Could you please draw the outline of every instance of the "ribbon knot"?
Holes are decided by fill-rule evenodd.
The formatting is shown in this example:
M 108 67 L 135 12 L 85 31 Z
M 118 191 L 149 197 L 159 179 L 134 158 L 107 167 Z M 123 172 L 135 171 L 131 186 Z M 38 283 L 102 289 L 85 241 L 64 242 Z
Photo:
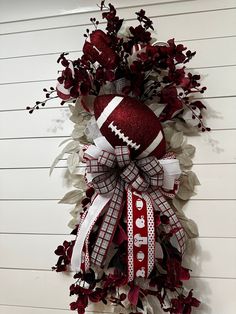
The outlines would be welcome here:
M 125 182 L 126 188 L 130 188 L 140 192 L 144 192 L 151 188 L 162 187 L 164 174 L 163 168 L 156 157 L 146 157 L 142 159 L 133 161 L 130 158 L 130 152 L 127 146 L 116 146 L 113 154 L 103 150 L 97 159 L 87 159 L 87 172 L 95 175 L 91 182 L 96 191 L 100 194 L 104 194 L 112 192 L 120 179 Z

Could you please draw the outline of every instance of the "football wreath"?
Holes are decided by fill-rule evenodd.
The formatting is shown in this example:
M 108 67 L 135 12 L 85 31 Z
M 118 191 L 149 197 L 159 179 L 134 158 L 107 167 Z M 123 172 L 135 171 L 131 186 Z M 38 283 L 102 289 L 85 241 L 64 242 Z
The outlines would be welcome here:
M 211 130 L 204 124 L 202 113 L 207 107 L 198 99 L 193 98 L 207 88 L 200 85 L 200 76 L 186 70 L 186 65 L 196 54 L 172 39 L 164 43 L 152 38 L 153 24 L 142 9 L 136 13 L 138 25 L 123 28 L 123 19 L 118 18 L 116 10 L 112 4 L 106 5 L 103 0 L 100 6 L 103 18 L 106 22 L 105 30 L 98 29 L 99 21 L 95 18 L 89 19 L 95 28 L 92 32 L 86 29 L 82 56 L 74 60 L 70 60 L 67 53 L 62 53 L 58 60 L 62 67 L 56 87 L 45 88 L 46 100 L 36 102 L 35 106 L 27 108 L 30 113 L 44 105 L 51 99 L 59 98 L 62 104 L 68 104 L 74 126 L 71 138 L 53 164 L 51 170 L 66 156 L 69 175 L 74 188 L 62 198 L 61 203 L 74 204 L 74 209 L 70 212 L 73 218 L 69 224 L 75 237 L 73 241 L 65 241 L 54 250 L 59 259 L 53 269 L 59 272 L 72 270 L 75 281 L 70 288 L 70 293 L 75 299 L 70 305 L 71 310 L 84 314 L 89 303 L 101 302 L 108 306 L 115 306 L 118 313 L 142 313 L 153 314 L 161 311 L 178 314 L 190 314 L 193 307 L 199 307 L 200 301 L 193 297 L 193 291 L 186 289 L 183 282 L 190 279 L 190 270 L 184 267 L 182 261 L 188 239 L 197 236 L 197 230 L 194 222 L 186 218 L 182 210 L 183 205 L 194 193 L 194 187 L 199 183 L 196 175 L 190 170 L 195 149 L 192 145 L 186 143 L 183 133 Z

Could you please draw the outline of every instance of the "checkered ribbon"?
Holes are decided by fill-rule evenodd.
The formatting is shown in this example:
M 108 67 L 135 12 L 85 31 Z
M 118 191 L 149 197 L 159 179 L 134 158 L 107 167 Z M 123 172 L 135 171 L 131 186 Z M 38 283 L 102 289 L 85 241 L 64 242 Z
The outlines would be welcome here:
M 165 180 L 165 171 L 161 163 L 164 159 L 159 161 L 153 155 L 139 160 L 131 160 L 129 148 L 125 146 L 118 146 L 112 151 L 103 150 L 97 151 L 93 145 L 94 153 L 87 157 L 86 177 L 90 179 L 90 183 L 95 189 L 97 194 L 92 204 L 87 212 L 87 216 L 80 226 L 73 252 L 72 259 L 72 269 L 77 271 L 81 268 L 82 252 L 85 243 L 85 239 L 88 239 L 90 233 L 99 216 L 104 212 L 103 220 L 89 260 L 88 258 L 85 268 L 89 267 L 91 262 L 96 265 L 102 266 L 109 247 L 111 243 L 123 210 L 124 197 L 126 196 L 126 190 L 131 191 L 136 191 L 149 197 L 154 210 L 158 210 L 163 214 L 169 217 L 170 228 L 177 230 L 173 236 L 175 245 L 183 254 L 185 243 L 185 235 L 182 227 L 175 213 L 171 208 L 165 198 L 162 192 L 163 183 Z
M 163 184 L 163 168 L 154 156 L 147 157 L 136 161 L 131 161 L 128 147 L 124 146 L 116 146 L 114 153 L 103 151 L 101 153 L 97 159 L 87 160 L 87 172 L 89 173 L 98 174 L 92 179 L 92 184 L 98 194 L 106 194 L 112 192 L 112 195 L 108 210 L 104 217 L 91 257 L 91 262 L 101 267 L 113 237 L 122 212 L 122 208 L 123 198 L 125 190 L 125 186 L 132 190 L 140 192 L 151 192 L 153 202 L 158 206 L 159 210 L 169 217 L 171 226 L 178 227 L 182 232 L 177 232 L 178 238 L 182 241 L 184 238 L 184 232 L 174 212 L 167 203 L 160 190 Z M 181 251 L 183 251 L 183 245 L 179 245 Z

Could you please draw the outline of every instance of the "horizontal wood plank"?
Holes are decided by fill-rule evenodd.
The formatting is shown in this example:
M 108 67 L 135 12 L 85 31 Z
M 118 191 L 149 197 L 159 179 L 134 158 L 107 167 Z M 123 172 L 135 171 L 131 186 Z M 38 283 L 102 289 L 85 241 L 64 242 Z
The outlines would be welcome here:
M 44 109 L 34 113 L 30 114 L 26 111 L 1 112 L 0 117 L 0 138 L 13 138 L 36 137 L 48 137 L 69 136 L 73 129 L 73 123 L 69 120 L 70 112 L 68 108 L 55 108 L 51 109 Z
M 196 148 L 196 152 L 193 161 L 195 164 L 218 163 L 236 163 L 236 144 L 232 139 L 236 137 L 236 130 L 222 130 L 220 131 L 213 131 L 198 135 L 198 136 L 187 137 L 187 142 L 195 146 Z
M 53 175 L 49 177 L 49 169 L 15 169 L 10 171 L 8 170 L 0 170 L 0 187 L 1 185 L 0 199 L 59 199 L 63 198 L 61 197 L 72 187 L 68 183 L 66 178 L 65 169 L 55 169 Z
M 228 238 L 226 237 L 236 238 L 236 200 L 191 200 L 184 206 L 184 211 L 188 218 L 190 218 L 195 221 L 198 227 L 199 237 L 209 237 Z
M 0 268 L 28 269 L 45 270 L 50 270 L 57 260 L 57 256 L 53 253 L 57 246 L 62 244 L 64 240 L 70 240 L 74 239 L 74 236 L 56 235 L 22 235 L 0 234 L 0 240 L 2 256 L 0 262 Z M 236 239 L 223 239 L 215 238 L 209 239 L 202 238 L 189 241 L 184 261 L 184 265 L 192 270 L 192 275 L 199 277 L 236 278 L 236 270 L 235 266 L 236 262 L 236 251 L 232 249 L 236 246 Z
M 74 281 L 71 274 L 59 274 L 54 272 L 44 271 L 30 271 L 14 270 L 10 271 L 1 269 L 0 272 L 0 277 L 1 281 L 0 286 L 2 292 L 0 298 L 0 304 L 8 305 L 7 304 L 22 306 L 27 306 L 67 310 L 69 308 L 69 304 L 73 301 L 73 297 L 69 297 L 69 287 Z M 88 307 L 88 310 L 94 312 L 109 312 L 110 309 L 99 303 Z
M 220 164 L 222 165 L 216 165 L 210 164 L 212 165 L 197 165 L 193 167 L 193 170 L 197 175 L 202 185 L 196 187 L 196 196 L 192 197 L 195 199 L 231 199 L 236 200 L 236 184 L 235 180 L 236 170 L 236 164 L 228 165 Z
M 0 314 L 13 314 L 11 313 L 18 314 L 58 314 L 58 310 L 52 309 L 39 308 L 25 307 L 10 306 L 4 305 L 0 305 Z M 60 310 L 60 314 L 70 314 L 70 310 Z
M 0 305 L 0 314 L 45 314 L 71 314 L 71 310 L 67 309 L 52 309 L 42 308 L 24 307 L 14 306 Z M 95 309 L 91 311 L 89 310 L 84 313 L 97 314 L 111 313 L 111 308 L 109 312 L 109 308 L 104 311 L 97 310 L 95 305 Z
M 63 0 L 51 0 L 46 7 L 41 5 L 37 3 L 33 3 L 26 0 L 21 0 L 21 4 L 17 7 L 18 2 L 13 7 L 5 5 L 3 10 L 0 15 L 0 20 L 2 21 L 3 25 L 8 24 L 12 24 L 19 28 L 22 23 L 26 24 L 31 30 L 33 27 L 35 19 L 51 20 L 55 17 L 60 19 L 67 18 L 72 16 L 76 14 L 77 19 L 83 19 L 83 15 L 88 12 L 88 17 L 90 18 L 92 14 L 99 10 L 98 6 L 92 1 L 80 0 L 79 7 L 76 1 L 69 1 L 65 3 Z M 136 6 L 146 6 L 159 5 L 164 6 L 170 2 L 173 2 L 173 0 L 148 0 L 148 3 L 144 0 L 137 0 L 135 3 Z M 129 3 L 125 0 L 114 0 L 113 3 L 117 8 L 125 8 L 134 7 L 134 3 Z M 226 0 L 226 4 L 224 6 L 223 4 L 218 7 L 222 8 L 226 8 L 232 5 L 231 4 L 230 0 Z M 183 2 L 187 2 L 182 0 L 174 0 L 174 3 Z M 37 20 L 38 23 L 36 25 L 41 23 Z M 15 19 L 17 22 L 13 23 Z M 214 5 L 212 2 L 212 6 Z
M 55 158 L 62 150 L 62 149 L 66 144 L 59 148 L 60 143 L 68 138 L 66 137 L 63 138 L 42 138 L 6 140 L 1 140 L 0 143 L 1 158 L 0 161 L 0 168 L 7 168 L 42 167 L 50 167 L 52 163 Z M 66 162 L 62 160 L 58 165 L 61 166 L 65 166 Z M 39 152 L 46 152 L 43 154 Z
M 207 110 L 203 113 L 206 118 L 206 124 L 213 130 L 231 129 L 235 129 L 236 125 L 235 120 L 232 115 L 233 115 L 235 104 L 235 97 L 230 97 L 226 98 L 217 98 L 207 99 L 203 101 L 207 108 Z
M 37 81 L 57 78 L 59 70 L 63 68 L 56 62 L 59 55 L 53 55 L 31 56 L 33 57 L 10 59 L 0 59 L 0 71 L 6 75 L 0 77 L 0 84 L 6 83 L 30 81 Z M 187 65 L 187 67 L 195 68 L 221 66 L 227 66 L 236 65 L 236 57 L 234 52 L 236 48 L 236 37 L 231 38 L 217 38 L 192 41 L 183 41 L 182 43 L 189 49 L 197 52 L 196 56 Z M 78 51 L 79 52 L 70 53 L 70 59 L 76 59 L 81 56 L 82 52 Z M 14 68 L 14 77 L 9 70 L 10 67 Z M 29 89 L 27 94 L 32 92 Z M 43 84 L 47 86 L 47 83 Z
M 200 308 L 193 308 L 192 314 L 214 314 L 222 313 L 227 314 L 234 314 L 236 306 L 236 299 L 232 297 L 231 292 L 236 291 L 236 279 L 222 279 L 200 278 L 197 279 L 195 278 L 185 283 L 185 286 L 190 289 L 194 288 L 194 296 L 198 298 L 201 302 Z M 227 290 L 230 293 L 226 293 Z
M 59 144 L 68 137 L 63 138 L 37 138 L 19 139 L 11 140 L 13 139 L 0 140 L 0 147 L 1 155 L 0 164 L 0 168 L 17 168 L 50 167 L 56 156 L 61 152 L 63 147 L 59 147 Z M 236 163 L 236 142 L 231 139 L 236 138 L 236 130 L 221 130 L 219 131 L 213 131 L 199 134 L 196 136 L 186 137 L 188 143 L 194 145 L 196 148 L 196 152 L 193 161 L 195 164 L 222 163 Z M 66 160 L 61 160 L 58 164 L 59 167 L 66 166 Z M 44 154 L 38 153 L 44 151 Z
M 73 207 L 73 205 L 69 205 L 57 204 L 57 201 L 30 201 L 18 200 L 16 201 L 0 201 L 0 233 L 29 234 L 69 234 L 71 231 L 67 224 L 71 218 L 69 212 Z M 185 214 L 196 222 L 198 227 L 200 237 L 209 237 L 236 238 L 236 200 L 190 200 L 186 205 L 184 209 Z M 28 219 L 22 219 L 22 217 L 26 217 Z
M 236 87 L 231 84 L 232 79 L 235 75 L 236 70 L 236 66 L 230 66 L 230 67 L 208 68 L 198 69 L 194 70 L 193 68 L 193 73 L 200 74 L 201 76 L 201 83 L 202 85 L 207 87 L 207 90 L 205 94 L 204 92 L 204 97 L 216 97 L 231 96 L 235 96 L 236 94 Z
M 195 68 L 204 67 L 227 66 L 236 65 L 236 59 L 235 54 L 231 51 L 235 49 L 236 41 L 236 37 L 232 37 L 228 38 L 226 36 L 221 38 L 203 39 L 199 40 L 181 41 L 186 47 L 192 51 L 196 51 L 196 54 L 193 58 L 188 65 L 188 67 Z
M 65 205 L 59 204 L 55 201 L 34 201 L 15 200 L 11 201 L 0 201 L 0 233 L 41 234 L 69 234 L 71 230 L 67 225 L 68 222 L 71 218 L 69 211 L 74 207 L 71 205 Z M 190 200 L 186 205 L 184 209 L 186 215 L 197 223 L 200 237 L 209 237 L 236 238 L 236 213 L 235 209 L 236 205 L 236 200 Z M 22 220 L 22 217 L 27 217 L 27 219 Z M 225 220 L 221 218 L 226 217 Z
M 0 268 L 10 268 L 27 269 L 50 270 L 52 266 L 54 266 L 57 261 L 58 257 L 54 254 L 54 250 L 66 240 L 68 241 L 73 240 L 76 236 L 62 235 L 29 235 L 19 234 L 15 235 L 7 234 L 0 234 L 0 241 L 2 256 L 0 263 Z
M 206 38 L 227 37 L 236 35 L 235 27 L 236 9 L 231 10 L 211 11 L 185 14 L 181 14 L 169 16 L 154 17 L 152 18 L 155 28 L 158 32 L 158 39 L 161 41 L 166 40 L 173 37 L 177 40 L 184 40 Z M 83 41 L 71 40 L 75 38 L 83 38 L 84 31 L 87 27 L 75 26 L 67 26 L 69 27 L 59 28 L 37 31 L 37 36 L 32 32 L 16 33 L 0 36 L 0 44 L 2 48 L 0 54 L 0 58 L 20 56 L 36 54 L 42 54 L 52 52 L 81 50 Z M 124 26 L 133 25 L 137 24 L 137 21 L 127 20 L 124 24 Z M 224 28 L 218 23 L 219 18 L 224 21 Z M 101 29 L 105 27 L 105 24 L 100 24 Z M 130 11 L 128 13 L 130 17 Z M 50 38 L 53 40 L 48 40 Z
M 199 239 L 194 239 L 189 241 L 187 249 L 185 253 L 184 262 L 183 262 L 186 267 L 192 270 L 192 276 L 201 277 L 233 278 L 236 279 L 236 250 L 234 249 L 236 245 L 236 239 L 222 239 L 218 238 L 214 239 L 209 239 L 201 238 Z
M 67 225 L 69 221 L 73 217 L 68 213 L 75 207 L 72 205 L 58 204 L 58 201 L 0 201 L 0 233 L 11 233 L 18 234 L 16 233 L 41 234 L 68 234 L 72 231 Z
M 58 169 L 60 168 L 54 170 L 53 175 L 49 177 L 49 169 L 13 169 L 10 171 L 7 169 L 0 169 L 0 183 L 1 187 L 0 194 L 0 199 L 59 199 L 70 189 L 71 189 L 69 180 L 65 172 L 65 169 Z M 195 165 L 192 170 L 195 171 L 199 178 L 201 185 L 196 188 L 197 195 L 193 199 L 230 199 L 235 200 L 236 198 L 235 178 L 236 170 L 236 164 L 213 164 L 209 165 Z
M 36 100 L 41 100 L 41 101 L 45 99 L 45 95 L 42 90 L 46 87 L 46 88 L 50 88 L 50 86 L 55 86 L 57 82 L 53 81 L 37 82 L 31 82 L 31 81 L 19 84 L 15 83 L 15 84 L 0 85 L 1 101 L 0 107 L 0 111 L 5 110 L 12 110 L 19 109 L 24 110 L 26 106 L 30 106 L 34 105 Z M 211 98 L 236 96 L 236 90 L 234 82 L 234 79 L 236 71 L 236 66 L 229 67 L 203 68 L 201 69 L 191 70 L 191 72 L 200 74 L 202 78 L 202 85 L 207 87 L 207 91 L 203 94 L 204 98 L 211 97 Z M 60 107 L 60 99 L 54 99 L 48 103 L 47 102 L 46 108 L 51 108 Z M 17 95 L 17 100 L 11 96 L 13 95 Z M 194 95 L 197 97 L 203 96 L 201 95 Z M 221 103 L 224 100 L 220 99 Z M 54 75 L 54 76 L 56 80 L 56 75 Z M 42 71 L 39 73 L 43 73 Z
M 56 74 L 55 76 L 55 80 L 50 81 L 46 81 L 40 82 L 41 81 L 33 82 L 28 82 L 19 84 L 19 83 L 3 85 L 0 85 L 0 90 L 2 97 L 0 107 L 0 111 L 4 110 L 8 111 L 9 110 L 25 110 L 27 106 L 33 107 L 36 101 L 41 101 L 45 100 L 45 94 L 42 89 L 46 88 L 48 89 L 56 86 Z M 49 108 L 60 107 L 60 100 L 57 98 L 49 101 L 45 108 Z M 18 98 L 13 97 L 15 94 Z
M 73 128 L 73 124 L 69 119 L 70 113 L 68 108 L 52 108 L 48 109 L 45 109 L 35 112 L 31 115 L 25 111 L 5 111 L 0 113 L 0 139 L 21 138 L 48 137 L 62 137 L 69 136 L 71 133 Z M 234 117 L 235 107 L 235 97 L 228 97 L 226 98 L 208 99 L 203 102 L 208 108 L 206 112 L 204 113 L 207 119 L 207 125 L 211 127 L 213 130 L 222 129 L 227 130 L 236 128 L 236 122 Z
M 0 285 L 1 289 L 0 304 L 9 304 L 21 306 L 35 306 L 59 309 L 68 309 L 68 304 L 74 300 L 68 296 L 68 289 L 73 280 L 70 276 L 66 275 L 49 272 L 39 271 L 7 270 L 0 270 Z M 230 293 L 225 293 L 225 291 L 236 291 L 236 279 L 195 278 L 186 284 L 189 288 L 193 287 L 195 291 L 195 295 L 201 299 L 202 303 L 200 310 L 205 314 L 219 313 L 230 314 L 234 314 L 234 310 L 236 307 L 236 301 Z M 224 302 L 222 302 L 222 296 L 224 296 Z M 18 294 L 20 290 L 22 294 Z M 96 305 L 96 309 L 98 309 L 98 305 Z
M 58 1 L 52 12 L 52 0 L 49 7 L 48 5 L 46 10 L 40 6 L 37 9 L 33 8 L 28 4 L 27 9 L 21 10 L 22 5 L 16 10 L 12 10 L 7 14 L 0 16 L 1 21 L 3 21 L 0 34 L 33 30 L 37 30 L 42 28 L 42 19 L 43 21 L 43 28 L 63 27 L 67 26 L 89 24 L 89 20 L 91 16 L 95 17 L 101 21 L 101 14 L 98 9 L 98 8 L 93 2 L 88 5 L 87 0 L 81 0 L 79 6 L 73 6 L 70 2 L 66 4 L 66 9 L 64 2 L 63 5 Z M 134 15 L 134 12 L 138 11 L 139 7 L 147 11 L 147 16 L 153 16 L 154 11 L 158 17 L 169 15 L 182 14 L 212 10 L 229 9 L 235 7 L 235 0 L 225 0 L 222 4 L 222 0 L 210 0 L 206 1 L 204 0 L 192 1 L 174 0 L 174 6 L 173 4 L 173 0 L 150 0 L 146 2 L 143 0 L 139 0 L 134 3 L 130 3 L 124 0 L 122 1 L 114 0 L 113 4 L 117 8 L 119 16 L 123 17 L 127 19 Z M 3 23 L 7 20 L 15 19 L 19 21 L 8 23 Z M 21 21 L 24 17 L 26 18 L 30 13 L 30 20 Z M 61 5 L 63 9 L 59 11 Z

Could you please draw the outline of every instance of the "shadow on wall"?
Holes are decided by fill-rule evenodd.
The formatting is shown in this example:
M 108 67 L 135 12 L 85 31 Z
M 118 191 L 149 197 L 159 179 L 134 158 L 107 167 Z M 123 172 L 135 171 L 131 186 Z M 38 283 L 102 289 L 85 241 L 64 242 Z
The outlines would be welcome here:
M 65 135 L 68 128 L 67 125 L 70 115 L 70 110 L 66 108 L 54 108 L 58 111 L 57 116 L 59 116 L 55 119 L 52 119 L 51 121 L 51 125 L 47 130 L 47 132 L 55 134 L 55 135 L 59 132 L 65 131 Z
M 200 308 L 193 310 L 192 314 L 196 314 L 200 312 L 206 314 L 215 314 L 217 313 L 212 313 L 212 309 L 207 305 L 210 303 L 212 291 L 207 281 L 194 274 L 202 273 L 202 265 L 204 265 L 204 262 L 211 260 L 211 256 L 208 251 L 203 251 L 198 240 L 199 239 L 192 239 L 188 241 L 187 248 L 185 253 L 183 265 L 187 268 L 192 269 L 193 273 L 192 277 L 189 282 L 186 283 L 186 287 L 194 290 L 193 292 L 196 296 L 201 302 Z

